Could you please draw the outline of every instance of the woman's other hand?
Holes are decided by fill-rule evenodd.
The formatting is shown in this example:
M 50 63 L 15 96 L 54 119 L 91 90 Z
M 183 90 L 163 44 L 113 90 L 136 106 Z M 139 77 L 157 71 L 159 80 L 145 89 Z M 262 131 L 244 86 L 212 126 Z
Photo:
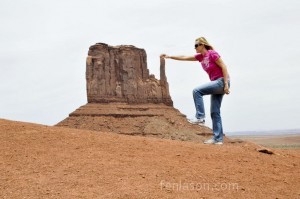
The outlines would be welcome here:
M 230 93 L 228 84 L 225 84 L 224 91 L 227 95 L 228 94 Z

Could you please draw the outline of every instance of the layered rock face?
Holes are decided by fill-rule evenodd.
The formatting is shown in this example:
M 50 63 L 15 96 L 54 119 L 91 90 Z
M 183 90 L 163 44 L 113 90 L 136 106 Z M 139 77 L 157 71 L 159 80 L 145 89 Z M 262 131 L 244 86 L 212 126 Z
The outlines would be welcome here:
M 69 115 L 69 117 L 57 124 L 57 126 L 91 130 L 116 133 L 130 135 L 135 135 L 168 139 L 187 141 L 198 141 L 200 142 L 204 140 L 204 136 L 211 135 L 211 130 L 207 127 L 202 127 L 188 123 L 185 116 L 176 109 L 170 106 L 163 104 L 138 104 L 116 103 L 89 103 L 80 107 Z
M 151 103 L 163 103 L 169 106 L 173 105 L 169 92 L 168 85 L 165 73 L 165 64 L 164 59 L 161 59 L 161 66 L 160 71 L 161 75 L 160 80 L 155 79 L 154 75 L 149 75 L 149 71 L 147 67 L 147 58 L 145 50 L 137 48 L 133 46 L 127 45 L 113 47 L 102 43 L 98 43 L 90 47 L 86 63 L 87 96 L 89 103 L 100 103 L 123 102 L 132 104 Z
M 115 46 L 115 47 L 101 43 L 97 43 L 89 48 L 88 56 L 86 62 L 87 98 L 89 102 L 68 115 L 70 116 L 65 119 L 56 125 L 58 126 L 76 128 L 118 133 L 122 134 L 147 136 L 180 140 L 190 140 L 199 141 L 204 139 L 203 136 L 211 134 L 211 128 L 196 126 L 188 123 L 185 116 L 173 107 L 173 103 L 169 93 L 168 83 L 165 72 L 165 59 L 160 59 L 160 80 L 157 80 L 154 75 L 150 75 L 147 66 L 147 57 L 144 49 L 140 49 L 130 45 Z

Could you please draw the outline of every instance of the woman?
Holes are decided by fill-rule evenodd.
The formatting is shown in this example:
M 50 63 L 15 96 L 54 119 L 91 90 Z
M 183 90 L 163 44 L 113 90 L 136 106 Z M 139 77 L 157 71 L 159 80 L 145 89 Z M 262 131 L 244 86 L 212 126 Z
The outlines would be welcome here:
M 229 87 L 230 89 L 229 75 L 226 66 L 220 57 L 220 56 L 207 41 L 203 36 L 195 40 L 195 49 L 197 54 L 193 56 L 171 56 L 164 54 L 160 56 L 164 58 L 185 61 L 197 61 L 201 62 L 202 67 L 208 74 L 211 82 L 205 84 L 195 88 L 193 91 L 193 96 L 195 104 L 196 112 L 196 120 L 191 122 L 194 124 L 204 125 L 205 121 L 205 113 L 203 101 L 203 95 L 211 95 L 211 115 L 213 127 L 213 137 L 203 143 L 208 144 L 223 144 L 223 133 L 222 122 L 220 112 L 221 104 L 224 94 L 230 94 Z

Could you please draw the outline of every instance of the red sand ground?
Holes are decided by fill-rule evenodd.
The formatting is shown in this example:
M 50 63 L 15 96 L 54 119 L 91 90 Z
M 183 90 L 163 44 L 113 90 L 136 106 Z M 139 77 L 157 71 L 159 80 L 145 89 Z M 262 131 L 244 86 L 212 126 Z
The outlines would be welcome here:
M 221 146 L 162 139 L 123 135 L 93 131 L 71 129 L 59 127 L 52 127 L 34 124 L 4 120 L 0 120 L 0 198 L 152 198 L 300 198 L 300 159 L 299 150 L 273 150 L 274 155 L 257 152 L 258 145 L 246 142 L 238 143 L 227 143 Z

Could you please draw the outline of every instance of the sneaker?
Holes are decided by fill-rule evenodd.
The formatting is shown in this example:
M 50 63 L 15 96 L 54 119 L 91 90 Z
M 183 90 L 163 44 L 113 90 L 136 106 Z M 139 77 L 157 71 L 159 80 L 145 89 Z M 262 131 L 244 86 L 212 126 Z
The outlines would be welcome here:
M 204 144 L 215 144 L 216 142 L 213 138 L 205 141 L 204 140 Z
M 197 125 L 201 125 L 201 126 L 205 125 L 205 119 L 195 119 L 193 120 L 189 120 L 188 119 L 189 123 Z
M 213 144 L 218 145 L 223 145 L 223 142 L 221 141 L 217 141 Z

